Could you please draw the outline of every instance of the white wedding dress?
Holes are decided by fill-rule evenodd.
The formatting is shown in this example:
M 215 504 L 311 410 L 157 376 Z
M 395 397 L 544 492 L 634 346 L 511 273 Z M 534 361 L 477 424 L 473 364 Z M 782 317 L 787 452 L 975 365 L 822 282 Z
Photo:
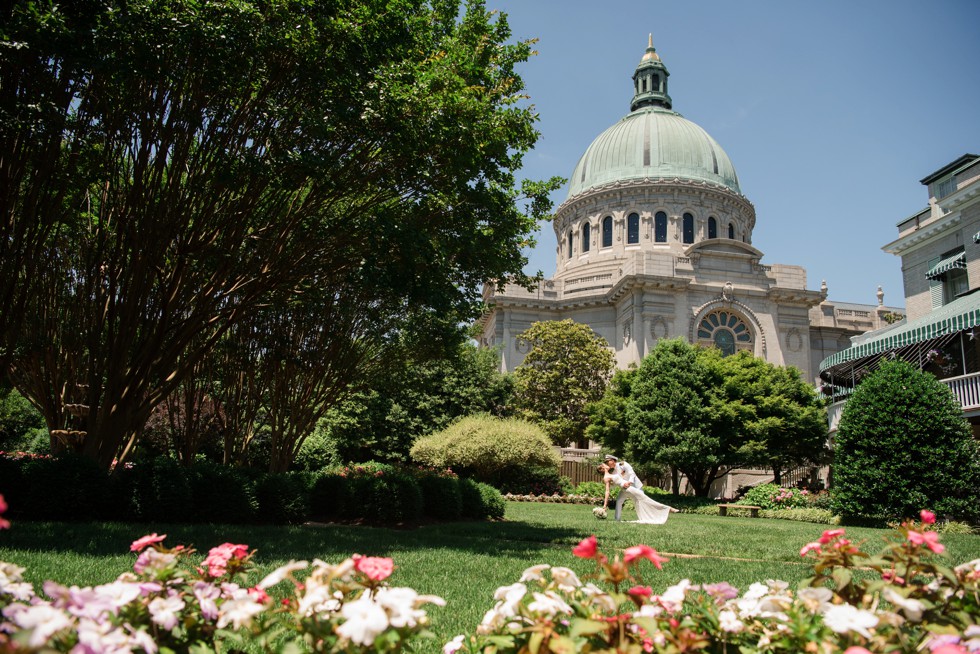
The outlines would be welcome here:
M 632 500 L 635 507 L 638 519 L 630 522 L 642 524 L 665 524 L 673 507 L 659 503 L 648 496 L 640 489 L 632 486 L 625 488 L 621 488 L 624 481 L 620 475 L 607 473 L 603 480 L 620 487 L 620 493 L 626 493 L 628 498 Z

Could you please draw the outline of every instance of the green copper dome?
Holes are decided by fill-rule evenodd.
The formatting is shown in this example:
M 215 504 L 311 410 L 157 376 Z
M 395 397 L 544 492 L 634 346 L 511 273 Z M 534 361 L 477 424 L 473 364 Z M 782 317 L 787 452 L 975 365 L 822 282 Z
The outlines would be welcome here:
M 717 142 L 699 126 L 671 110 L 671 101 L 667 91 L 668 72 L 656 54 L 651 42 L 634 75 L 635 93 L 631 104 L 632 112 L 598 136 L 580 159 L 570 179 L 569 198 L 595 187 L 621 181 L 649 179 L 679 179 L 721 185 L 741 195 L 737 174 L 728 156 Z

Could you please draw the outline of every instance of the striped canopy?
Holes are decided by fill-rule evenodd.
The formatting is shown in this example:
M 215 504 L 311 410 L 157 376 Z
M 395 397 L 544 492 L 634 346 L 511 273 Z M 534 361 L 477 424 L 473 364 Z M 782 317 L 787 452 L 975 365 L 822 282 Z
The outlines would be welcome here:
M 980 293 L 974 292 L 935 310 L 926 315 L 912 321 L 900 321 L 888 327 L 855 339 L 854 345 L 823 360 L 820 365 L 820 370 L 824 371 L 842 364 L 966 330 L 980 325 Z
M 926 278 L 931 279 L 937 279 L 950 270 L 957 268 L 966 268 L 965 251 L 961 251 L 948 256 L 942 259 L 936 264 L 930 268 L 926 274 Z

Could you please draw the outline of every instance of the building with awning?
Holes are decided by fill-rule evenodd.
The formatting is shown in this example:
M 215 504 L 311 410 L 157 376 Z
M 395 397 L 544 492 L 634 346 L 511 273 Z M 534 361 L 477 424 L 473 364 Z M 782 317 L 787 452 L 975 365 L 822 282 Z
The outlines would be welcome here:
M 964 414 L 974 425 L 975 432 L 980 433 L 980 155 L 966 154 L 919 181 L 929 189 L 929 206 L 898 223 L 899 238 L 883 247 L 885 251 L 901 257 L 907 314 L 905 318 L 881 329 L 852 337 L 850 347 L 825 358 L 820 365 L 820 376 L 826 392 L 834 397 L 829 412 L 833 431 L 847 397 L 866 375 L 878 367 L 883 360 L 898 358 L 909 362 L 934 375 L 949 386 L 960 401 Z

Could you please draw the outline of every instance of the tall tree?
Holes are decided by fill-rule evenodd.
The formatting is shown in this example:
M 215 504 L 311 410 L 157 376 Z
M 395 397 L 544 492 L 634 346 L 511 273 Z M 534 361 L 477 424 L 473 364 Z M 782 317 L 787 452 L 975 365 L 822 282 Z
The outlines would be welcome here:
M 555 443 L 564 446 L 583 437 L 588 420 L 585 406 L 602 398 L 615 366 L 614 356 L 607 343 L 588 326 L 571 320 L 537 322 L 518 336 L 531 345 L 525 359 L 515 370 L 515 399 L 519 408 L 528 419 L 540 423 Z
M 795 466 L 823 464 L 829 460 L 828 428 L 824 401 L 812 386 L 804 381 L 796 368 L 777 366 L 744 351 L 723 359 L 724 385 L 725 394 L 730 401 L 741 403 L 747 412 L 739 426 L 746 443 L 753 443 L 757 453 L 754 463 L 772 468 L 775 484 L 781 484 L 781 473 Z
M 522 82 L 513 67 L 531 54 L 528 42 L 509 44 L 506 20 L 486 12 L 481 2 L 411 0 L 236 0 L 220 3 L 103 0 L 69 3 L 15 2 L 4 20 L 2 63 L 3 138 L 30 148 L 25 165 L 46 173 L 12 171 L 4 182 L 5 235 L 16 240 L 16 274 L 0 276 L 0 296 L 23 299 L 0 307 L 0 330 L 8 333 L 20 310 L 32 323 L 20 331 L 9 372 L 16 386 L 40 408 L 50 429 L 74 438 L 69 445 L 106 465 L 130 452 L 151 410 L 173 391 L 230 328 L 275 296 L 334 275 L 360 276 L 374 295 L 369 305 L 402 315 L 430 312 L 471 315 L 480 301 L 479 286 L 486 278 L 525 282 L 522 251 L 557 181 L 516 187 L 514 173 L 536 137 L 534 112 L 522 104 Z M 49 86 L 23 94 L 36 74 Z M 527 215 L 517 205 L 522 193 L 529 199 Z M 40 218 L 54 227 L 35 230 L 31 225 Z M 45 262 L 36 272 L 25 265 L 28 259 Z M 40 93 L 42 109 L 29 114 Z M 30 114 L 31 121 L 5 118 Z

